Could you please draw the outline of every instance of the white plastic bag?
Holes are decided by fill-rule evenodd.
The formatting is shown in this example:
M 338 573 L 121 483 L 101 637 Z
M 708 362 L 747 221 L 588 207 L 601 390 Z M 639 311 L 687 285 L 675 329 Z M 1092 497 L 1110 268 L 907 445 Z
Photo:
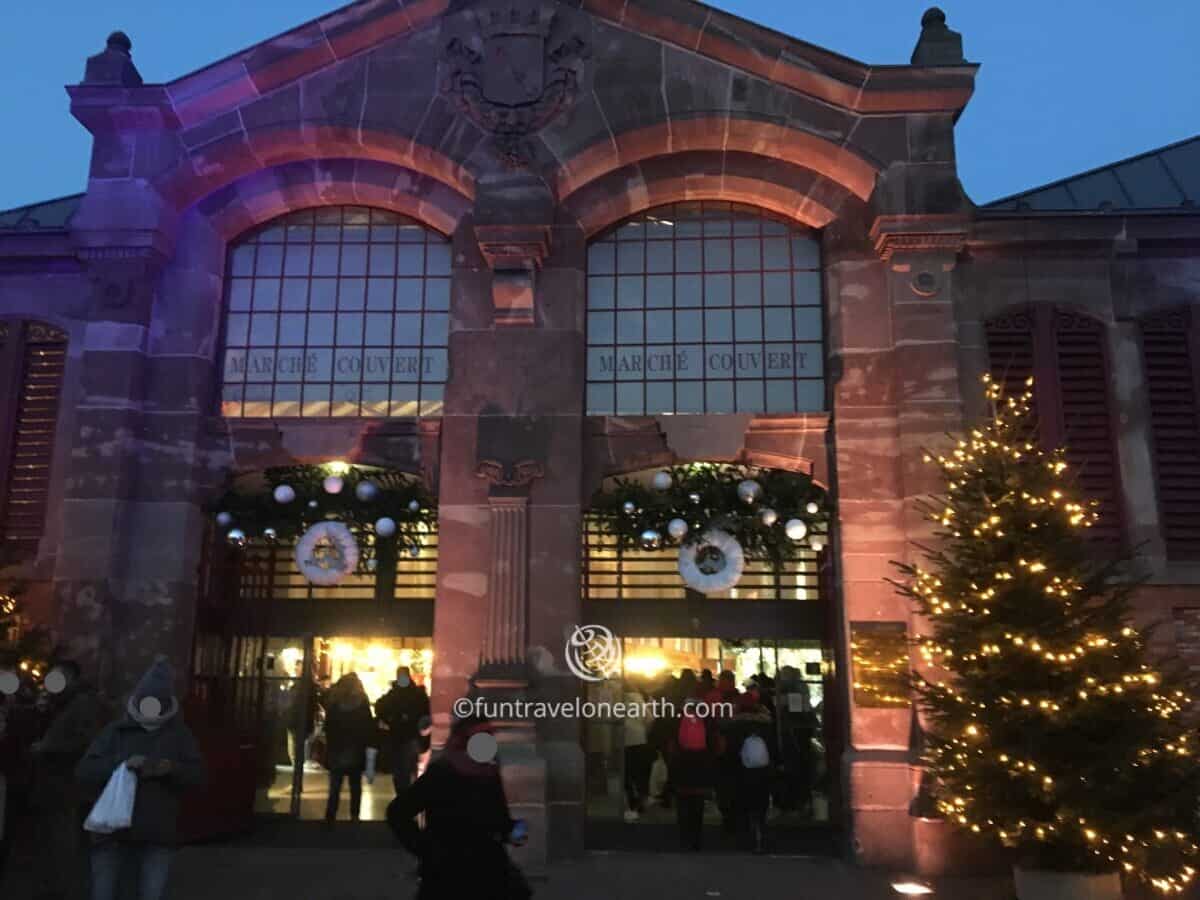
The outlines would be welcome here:
M 101 834 L 109 834 L 131 826 L 137 786 L 137 775 L 122 762 L 113 772 L 103 791 L 90 812 L 83 826 L 86 831 Z
M 368 784 L 373 784 L 376 774 L 376 769 L 378 749 L 373 747 L 366 747 L 366 756 L 365 779 Z

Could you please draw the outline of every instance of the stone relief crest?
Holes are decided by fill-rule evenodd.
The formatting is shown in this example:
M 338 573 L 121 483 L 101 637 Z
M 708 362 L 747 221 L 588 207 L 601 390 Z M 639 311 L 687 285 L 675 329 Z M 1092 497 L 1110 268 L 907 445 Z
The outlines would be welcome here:
M 584 63 L 588 56 L 588 45 L 572 26 L 570 16 L 548 0 L 493 0 L 466 12 L 459 30 L 446 43 L 440 88 L 459 111 L 492 136 L 502 161 L 514 168 L 526 167 L 532 160 L 532 152 L 526 141 L 573 105 L 583 79 Z

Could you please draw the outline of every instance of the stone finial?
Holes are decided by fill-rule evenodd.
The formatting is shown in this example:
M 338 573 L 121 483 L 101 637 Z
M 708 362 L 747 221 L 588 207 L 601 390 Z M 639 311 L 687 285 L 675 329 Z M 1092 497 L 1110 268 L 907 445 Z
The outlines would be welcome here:
M 963 55 L 961 34 L 948 28 L 944 11 L 937 7 L 931 7 L 923 15 L 921 20 L 922 30 L 911 58 L 912 65 L 931 66 L 960 65 L 966 62 Z
M 107 38 L 105 50 L 87 59 L 83 84 L 88 85 L 104 85 L 134 87 L 142 85 L 143 81 L 131 58 L 132 41 L 123 31 L 115 31 Z

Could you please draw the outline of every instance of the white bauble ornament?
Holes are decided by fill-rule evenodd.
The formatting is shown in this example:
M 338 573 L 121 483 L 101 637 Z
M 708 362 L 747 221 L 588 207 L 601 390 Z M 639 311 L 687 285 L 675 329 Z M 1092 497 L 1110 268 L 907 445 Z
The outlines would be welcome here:
M 296 496 L 295 490 L 289 485 L 285 484 L 281 484 L 276 487 L 273 492 L 274 499 L 277 503 L 284 504 L 288 504 L 294 501 Z
M 642 532 L 640 536 L 640 542 L 643 549 L 648 550 L 655 550 L 659 548 L 661 544 L 661 535 L 658 531 L 651 529 L 647 529 Z
M 375 522 L 375 530 L 377 535 L 381 537 L 391 537 L 396 533 L 397 527 L 395 520 L 388 517 L 382 517 Z
M 656 473 L 653 477 L 652 482 L 653 486 L 656 490 L 663 491 L 667 490 L 672 486 L 673 480 L 671 474 L 665 470 Z
M 216 517 L 216 522 L 219 527 L 228 528 L 233 522 L 233 516 L 227 512 L 219 512 Z
M 311 509 L 317 509 L 319 504 L 316 500 L 310 500 L 307 505 Z
M 811 515 L 817 514 L 819 510 L 819 505 L 813 501 L 809 501 L 806 506 L 806 512 Z
M 325 478 L 323 482 L 323 488 L 326 493 L 333 495 L 339 494 L 342 490 L 344 486 L 344 480 L 341 476 L 335 475 L 330 475 Z
M 57 667 L 48 672 L 43 681 L 43 685 L 47 692 L 54 694 L 60 694 L 67 688 L 67 676 L 62 670 Z
M 408 503 L 408 510 L 412 513 L 416 513 L 420 511 L 420 502 L 414 499 Z
M 751 504 L 758 500 L 762 493 L 761 485 L 756 481 L 752 479 L 747 479 L 740 482 L 737 486 L 737 495 L 744 503 Z
M 356 570 L 359 558 L 359 547 L 350 529 L 343 522 L 326 520 L 312 526 L 302 535 L 295 548 L 294 557 L 300 572 L 310 583 L 321 586 L 334 585 Z
M 785 532 L 788 538 L 794 541 L 799 541 L 804 539 L 808 532 L 808 528 L 805 522 L 799 519 L 789 519 L 785 526 Z
M 820 540 L 815 538 L 810 541 L 810 546 L 815 552 L 819 552 L 823 550 L 824 546 L 823 542 Z
M 623 512 L 627 515 L 631 515 L 635 513 L 636 509 L 635 504 L 631 501 L 625 501 L 622 505 Z
M 243 546 L 246 542 L 246 536 L 243 530 L 234 528 L 230 530 L 227 535 L 227 538 L 230 543 L 238 546 Z
M 735 586 L 743 573 L 745 562 L 744 552 L 739 542 L 731 535 L 718 529 L 710 529 L 696 543 L 681 545 L 679 552 L 678 569 L 685 583 L 694 590 L 706 594 L 720 593 Z
M 366 566 L 367 570 L 371 572 L 375 572 L 377 568 L 377 560 L 373 558 L 367 561 Z
M 699 493 L 693 492 L 689 494 L 689 499 L 691 503 L 696 504 L 700 504 L 701 497 Z
M 763 508 L 759 514 L 760 519 L 763 525 L 769 527 L 775 524 L 778 518 L 778 514 L 774 509 L 768 508 Z
M 364 502 L 371 502 L 378 496 L 379 490 L 377 485 L 370 481 L 360 481 L 355 488 L 355 494 L 358 500 Z
M 20 678 L 16 671 L 10 670 L 4 670 L 0 672 L 0 694 L 7 696 L 11 696 L 17 693 L 20 687 Z
M 686 521 L 680 518 L 676 518 L 669 521 L 667 528 L 668 533 L 671 538 L 678 541 L 684 537 L 688 531 L 688 525 Z
M 271 541 L 275 541 L 278 535 L 276 529 L 268 527 L 264 529 L 263 536 L 266 540 Z

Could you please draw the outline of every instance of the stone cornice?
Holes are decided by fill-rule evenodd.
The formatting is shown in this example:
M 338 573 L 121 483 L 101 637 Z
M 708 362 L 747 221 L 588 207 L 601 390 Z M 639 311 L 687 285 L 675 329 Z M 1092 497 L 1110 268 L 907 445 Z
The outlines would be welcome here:
M 918 254 L 941 253 L 955 256 L 965 247 L 969 222 L 964 216 L 953 214 L 949 215 L 889 215 L 877 217 L 869 232 L 876 252 L 882 260 L 889 260 L 896 254 Z

